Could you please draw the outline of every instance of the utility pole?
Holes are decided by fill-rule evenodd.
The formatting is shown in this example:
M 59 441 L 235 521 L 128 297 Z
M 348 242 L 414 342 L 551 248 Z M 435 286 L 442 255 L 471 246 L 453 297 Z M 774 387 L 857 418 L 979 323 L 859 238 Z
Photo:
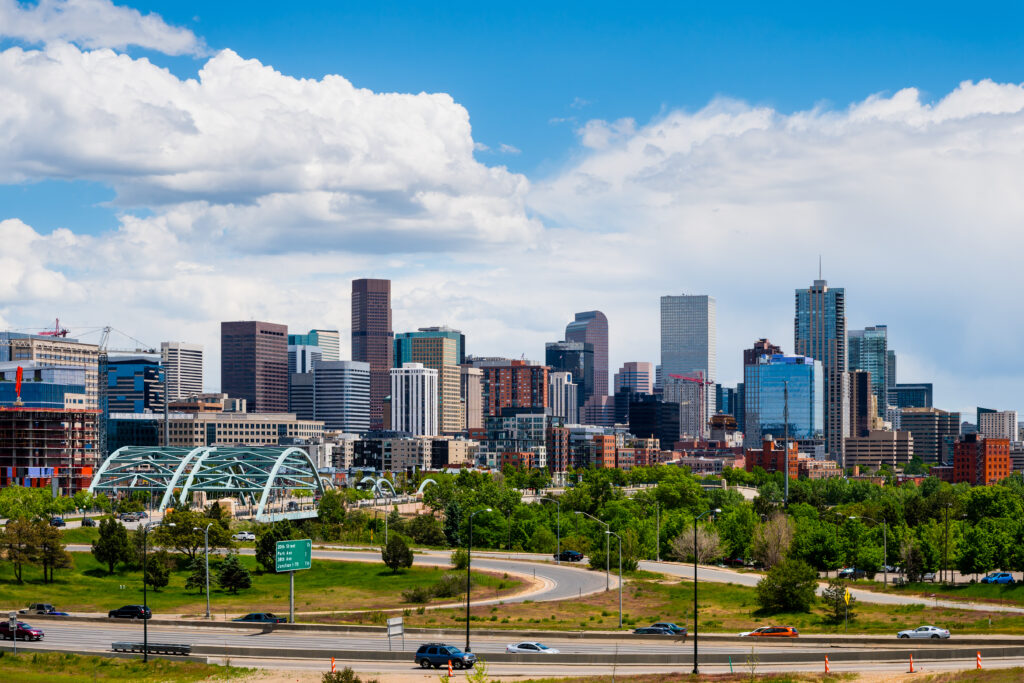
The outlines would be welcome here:
M 785 460 L 785 473 L 784 478 L 785 482 L 784 493 L 784 506 L 788 508 L 790 470 L 789 455 L 790 451 L 789 444 L 789 421 L 788 398 L 788 381 L 784 381 L 784 438 Z

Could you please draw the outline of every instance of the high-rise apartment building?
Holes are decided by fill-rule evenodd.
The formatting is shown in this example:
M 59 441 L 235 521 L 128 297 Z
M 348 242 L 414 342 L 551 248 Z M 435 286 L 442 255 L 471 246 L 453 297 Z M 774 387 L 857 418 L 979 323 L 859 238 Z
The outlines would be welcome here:
M 887 396 L 887 401 L 889 405 L 896 405 L 895 396 L 895 388 L 897 381 L 897 360 L 895 350 L 888 349 L 886 356 L 886 370 Z
M 314 329 L 306 334 L 288 334 L 288 346 L 298 346 L 317 347 L 322 355 L 321 360 L 334 361 L 340 360 L 340 335 L 338 330 Z M 292 370 L 296 372 L 306 372 L 306 370 Z
M 500 416 L 505 408 L 528 408 L 543 409 L 548 407 L 548 367 L 533 361 L 496 358 L 475 358 L 469 357 L 467 363 L 482 370 L 483 400 L 484 416 Z
M 581 411 L 583 407 L 592 396 L 601 394 L 595 392 L 595 354 L 593 345 L 589 342 L 567 341 L 547 343 L 545 349 L 545 362 L 550 367 L 552 372 L 570 373 L 578 387 L 577 404 Z
M 354 361 L 370 363 L 370 419 L 372 427 L 377 428 L 383 425 L 384 399 L 390 391 L 390 370 L 393 366 L 393 339 L 391 297 L 391 281 L 383 279 L 357 279 L 352 282 L 352 356 Z
M 172 401 L 182 400 L 203 393 L 203 361 L 204 345 L 172 341 L 161 343 L 161 362 L 163 366 L 166 378 L 168 399 Z
M 575 314 L 575 319 L 566 326 L 565 335 L 565 340 L 569 342 L 578 342 L 591 344 L 593 349 L 593 389 L 589 395 L 604 396 L 609 396 L 608 323 L 606 316 L 600 311 L 579 312 Z M 581 383 L 581 378 L 576 377 L 577 383 Z
M 99 349 L 97 345 L 82 343 L 74 339 L 8 332 L 0 333 L 0 360 L 8 360 L 16 362 L 35 361 L 39 367 L 85 367 L 85 383 L 86 409 L 98 409 L 98 361 Z
M 633 393 L 650 394 L 654 393 L 654 384 L 655 376 L 653 363 L 648 362 L 625 362 L 614 377 L 614 389 L 616 394 L 622 389 L 627 389 Z
M 553 371 L 549 373 L 549 403 L 552 416 L 562 418 L 563 424 L 579 424 L 579 408 L 577 392 L 579 386 L 574 383 L 572 373 Z
M 978 427 L 980 435 L 986 439 L 1005 439 L 1010 442 L 1019 441 L 1018 434 L 1018 411 L 995 411 L 978 415 Z
M 841 288 L 830 288 L 825 280 L 815 280 L 811 288 L 795 290 L 794 348 L 796 354 L 811 357 L 821 362 L 825 375 L 824 394 L 825 426 L 825 438 L 827 453 L 842 465 L 844 439 L 850 435 L 848 402 L 849 398 L 849 376 L 847 372 L 847 330 L 845 310 L 845 290 Z
M 888 392 L 889 388 L 888 371 L 890 359 L 888 354 L 886 325 L 876 325 L 860 330 L 849 330 L 848 335 L 848 370 L 862 370 L 870 373 L 871 381 L 871 391 L 876 398 L 876 415 L 883 418 L 888 401 Z
M 483 420 L 484 409 L 483 402 L 483 371 L 479 368 L 462 365 L 460 369 L 460 393 L 464 410 L 465 422 L 464 429 L 482 429 L 484 425 Z
M 960 413 L 943 411 L 935 408 L 906 408 L 901 411 L 901 429 L 909 432 L 913 435 L 914 453 L 926 463 L 943 465 L 952 463 L 954 445 L 960 433 Z
M 714 382 L 717 376 L 717 357 L 716 302 L 713 297 L 705 295 L 661 296 L 661 367 L 663 382 L 672 374 L 683 375 L 701 372 L 705 380 Z
M 439 380 L 439 390 L 438 394 L 440 427 L 441 433 L 450 434 L 461 432 L 465 427 L 465 416 L 461 393 L 461 375 L 460 360 L 464 343 L 464 336 L 461 332 L 445 327 L 421 328 L 416 332 L 402 333 L 395 335 L 394 346 L 394 361 L 396 367 L 403 367 L 408 363 L 419 363 L 438 372 Z
M 246 399 L 249 410 L 255 413 L 287 412 L 289 384 L 287 345 L 287 326 L 279 324 L 256 321 L 221 322 L 221 390 L 232 397 Z
M 707 411 L 707 384 L 703 379 L 700 372 L 682 375 L 669 375 L 664 379 L 663 398 L 666 403 L 678 404 L 680 417 L 680 437 L 704 440 L 708 439 L 709 429 L 709 419 Z
M 820 361 L 804 356 L 777 354 L 762 354 L 744 367 L 743 396 L 744 400 L 745 442 L 748 448 L 756 448 L 769 438 L 784 439 L 788 430 L 789 440 L 803 443 L 820 442 L 823 438 L 823 396 L 824 374 Z
M 415 436 L 435 436 L 439 434 L 439 373 L 437 369 L 425 367 L 422 363 L 407 362 L 400 368 L 390 369 L 391 387 L 391 423 L 393 431 L 406 432 Z
M 971 434 L 956 442 L 954 448 L 954 483 L 967 483 L 973 486 L 987 486 L 996 484 L 1010 476 L 1012 469 L 1009 440 L 1002 438 L 981 438 L 975 434 Z
M 354 361 L 319 361 L 314 365 L 313 380 L 314 410 L 315 419 L 323 422 L 324 429 L 352 433 L 361 433 L 370 430 L 370 410 L 371 370 L 369 363 Z
M 849 375 L 850 392 L 849 409 L 850 436 L 860 437 L 866 435 L 873 427 L 874 418 L 876 418 L 875 397 L 873 393 L 872 378 L 870 372 L 863 370 L 850 370 Z
M 744 366 L 758 364 L 762 356 L 771 356 L 783 354 L 782 348 L 772 343 L 767 338 L 763 338 L 756 341 L 751 349 L 744 349 L 743 354 L 743 360 Z M 759 446 L 761 441 L 758 441 Z

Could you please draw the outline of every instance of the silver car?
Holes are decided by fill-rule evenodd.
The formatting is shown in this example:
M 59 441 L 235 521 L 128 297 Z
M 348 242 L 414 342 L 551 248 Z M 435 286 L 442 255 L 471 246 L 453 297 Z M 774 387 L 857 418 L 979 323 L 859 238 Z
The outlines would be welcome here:
M 505 648 L 507 653 L 529 654 L 558 654 L 561 652 L 557 649 L 548 647 L 537 641 L 526 641 L 509 645 Z
M 927 625 L 923 625 L 915 629 L 901 631 L 897 633 L 898 638 L 918 638 L 941 639 L 946 639 L 950 638 L 950 632 L 949 630 Z

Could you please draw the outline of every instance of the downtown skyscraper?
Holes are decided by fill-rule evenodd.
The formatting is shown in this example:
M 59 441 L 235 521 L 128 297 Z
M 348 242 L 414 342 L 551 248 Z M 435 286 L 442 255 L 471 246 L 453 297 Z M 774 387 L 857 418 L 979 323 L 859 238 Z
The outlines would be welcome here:
M 664 387 L 673 376 L 691 376 L 698 372 L 705 382 L 714 382 L 717 375 L 717 346 L 716 301 L 713 297 L 705 295 L 661 296 L 660 311 L 661 378 Z M 714 413 L 714 391 L 707 391 L 706 396 L 707 403 L 704 413 L 709 415 Z
M 221 322 L 221 390 L 233 398 L 246 399 L 249 413 L 288 412 L 289 379 L 287 347 L 287 325 L 256 321 Z
M 794 344 L 795 354 L 809 357 L 821 362 L 824 373 L 825 442 L 828 455 L 842 464 L 844 440 L 849 434 L 849 383 L 847 349 L 847 327 L 845 311 L 845 288 L 829 288 L 826 280 L 819 279 L 809 288 L 795 290 Z
M 894 383 L 889 381 L 888 372 L 890 361 L 895 365 L 895 360 L 889 358 L 887 343 L 887 325 L 876 325 L 860 330 L 849 330 L 848 335 L 848 361 L 850 371 L 862 370 L 870 373 L 870 381 L 871 391 L 877 400 L 876 415 L 884 418 L 888 404 L 889 386 Z
M 575 313 L 575 319 L 566 326 L 565 335 L 565 342 L 576 342 L 593 344 L 593 387 L 587 398 L 591 396 L 604 397 L 609 396 L 608 326 L 607 317 L 599 310 Z M 582 385 L 583 379 L 574 375 L 575 382 Z
M 384 398 L 390 393 L 390 371 L 393 366 L 393 338 L 390 279 L 357 279 L 352 282 L 352 292 L 351 305 L 352 309 L 351 342 L 353 361 L 364 362 L 370 364 L 370 428 L 381 428 L 384 421 Z

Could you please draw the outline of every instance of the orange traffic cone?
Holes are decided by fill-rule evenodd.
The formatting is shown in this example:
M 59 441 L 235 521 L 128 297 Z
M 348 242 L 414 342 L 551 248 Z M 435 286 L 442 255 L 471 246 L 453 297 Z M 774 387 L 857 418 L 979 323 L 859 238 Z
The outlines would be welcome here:
M 826 655 L 824 659 L 825 665 L 825 674 L 830 673 L 830 668 L 829 659 L 827 655 Z
M 982 662 L 980 652 L 979 650 L 977 653 L 976 659 L 977 665 L 977 669 L 982 669 Z
M 336 667 L 335 658 L 331 656 L 331 671 L 332 673 L 336 671 Z
M 448 676 L 450 679 L 453 675 L 451 660 L 449 658 L 448 663 Z
M 913 660 L 913 656 L 911 653 L 909 660 L 909 669 L 908 673 L 915 673 Z

